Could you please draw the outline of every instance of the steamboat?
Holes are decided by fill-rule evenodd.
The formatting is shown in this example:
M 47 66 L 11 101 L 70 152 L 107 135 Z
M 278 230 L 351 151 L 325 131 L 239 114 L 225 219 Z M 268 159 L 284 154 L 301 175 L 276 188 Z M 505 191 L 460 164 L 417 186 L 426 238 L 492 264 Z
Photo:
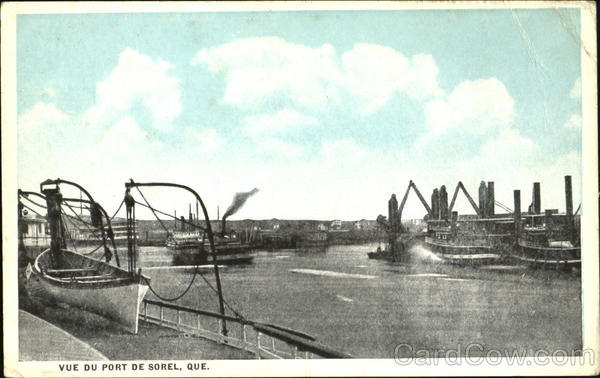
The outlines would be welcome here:
M 579 208 L 573 213 L 572 188 L 571 176 L 565 176 L 565 213 L 559 213 L 557 209 L 546 209 L 542 215 L 541 210 L 541 201 L 540 186 L 537 182 L 533 184 L 532 201 L 527 213 L 520 214 L 520 191 L 514 190 L 515 212 L 515 218 L 517 234 L 517 247 L 511 256 L 517 263 L 524 263 L 532 267 L 537 268 L 564 270 L 581 269 L 580 225 Z

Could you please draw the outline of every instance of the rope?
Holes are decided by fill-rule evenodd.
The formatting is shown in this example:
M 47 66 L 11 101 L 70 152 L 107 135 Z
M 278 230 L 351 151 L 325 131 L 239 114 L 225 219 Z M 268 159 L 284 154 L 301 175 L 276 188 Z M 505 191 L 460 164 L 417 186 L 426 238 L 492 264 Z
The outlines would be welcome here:
M 135 201 L 135 203 L 148 208 L 155 211 L 156 212 L 174 219 L 178 221 L 182 221 L 181 220 L 170 214 L 163 212 L 152 207 L 137 201 Z M 182 223 L 193 226 L 200 229 L 206 232 L 206 228 L 200 226 L 189 222 L 185 220 Z
M 41 215 L 36 211 L 30 207 L 22 203 L 20 204 L 22 204 L 24 208 L 28 209 L 37 215 L 41 217 L 44 217 Z
M 123 199 L 120 204 L 118 208 L 113 215 L 109 220 L 111 223 L 112 221 L 115 217 L 121 208 L 125 201 L 125 199 Z
M 159 222 L 160 224 L 167 233 L 168 235 L 169 231 L 163 223 L 161 219 L 157 216 L 155 210 L 151 207 L 149 203 L 139 188 L 139 187 L 136 186 L 137 191 L 138 191 L 146 203 L 147 207 L 153 212 L 153 214 Z M 137 201 L 134 202 L 138 203 Z
M 228 304 L 230 303 L 228 303 L 223 297 L 223 302 L 228 309 L 234 313 L 237 317 L 241 319 L 246 319 Z M 210 282 L 210 281 L 207 280 L 202 273 L 198 271 L 198 268 L 196 268 L 196 269 L 201 277 L 206 283 L 214 292 L 218 294 L 218 292 Z
M 185 296 L 192 286 L 198 274 L 217 295 L 219 293 L 214 287 L 204 276 L 199 270 L 198 266 L 196 266 L 192 278 L 184 291 L 180 294 L 172 298 L 167 298 L 160 295 L 153 289 L 148 279 L 142 276 L 153 294 L 161 300 L 168 302 L 173 302 Z M 135 203 L 150 209 L 155 217 L 166 232 L 169 233 L 169 231 L 163 223 L 156 213 L 158 212 L 164 215 L 175 218 L 174 216 L 165 213 L 153 208 L 149 203 L 137 185 L 136 189 L 144 200 L 146 204 L 135 201 Z M 235 314 L 240 320 L 245 318 L 238 312 L 223 298 L 223 302 L 227 308 Z M 205 229 L 192 223 L 187 222 L 184 220 L 183 222 L 199 228 L 205 231 Z
M 151 292 L 160 299 L 167 302 L 172 302 L 177 300 L 185 296 L 190 289 L 194 282 L 197 274 L 198 269 L 197 268 L 194 270 L 194 274 L 187 287 L 182 293 L 172 298 L 167 298 L 160 295 L 153 289 L 150 283 L 150 282 L 146 277 L 142 276 L 143 280 L 144 279 L 148 286 Z
M 90 228 L 91 225 L 92 227 L 94 226 L 89 223 L 88 223 L 84 220 L 75 212 L 71 206 L 65 203 L 65 204 L 73 213 L 78 220 L 85 225 L 87 229 L 90 233 L 97 238 L 99 237 L 99 236 L 94 229 Z

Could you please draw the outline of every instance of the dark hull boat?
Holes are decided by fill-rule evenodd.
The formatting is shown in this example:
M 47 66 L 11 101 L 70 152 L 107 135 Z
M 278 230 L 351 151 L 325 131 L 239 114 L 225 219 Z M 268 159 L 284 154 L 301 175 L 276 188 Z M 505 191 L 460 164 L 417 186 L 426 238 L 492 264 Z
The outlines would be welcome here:
M 174 263 L 180 265 L 201 265 L 208 264 L 213 262 L 213 257 L 210 251 L 210 245 L 207 239 L 202 237 L 199 233 L 174 233 L 166 242 L 167 248 L 173 252 Z M 250 245 L 239 241 L 226 238 L 215 237 L 216 262 L 221 265 L 236 264 L 248 264 L 252 262 L 255 256 Z
M 518 242 L 517 247 L 511 257 L 516 262 L 525 264 L 535 268 L 563 270 L 579 269 L 581 265 L 581 254 L 578 210 L 573 214 L 571 176 L 565 176 L 565 190 L 566 206 L 565 213 L 558 213 L 558 209 L 547 209 L 541 214 L 540 187 L 539 183 L 534 183 L 533 188 L 532 202 L 527 213 L 520 215 L 520 192 L 515 190 L 515 216 L 519 218 L 518 230 Z
M 116 322 L 134 335 L 138 330 L 138 322 L 139 308 L 148 288 L 148 279 L 135 271 L 135 258 L 129 249 L 128 270 L 108 263 L 114 254 L 120 266 L 115 248 L 111 253 L 106 236 L 113 232 L 103 232 L 106 225 L 110 230 L 110 222 L 106 213 L 83 188 L 76 184 L 68 181 L 58 179 L 45 181 L 42 185 L 42 192 L 46 197 L 51 239 L 51 247 L 43 252 L 35 259 L 33 266 L 29 265 L 26 272 L 28 290 L 31 295 L 55 302 L 63 303 L 96 313 Z M 80 200 L 88 205 L 96 224 L 102 231 L 106 262 L 66 250 L 61 204 L 67 202 L 76 200 L 63 198 L 58 184 L 69 184 L 78 188 L 88 196 L 89 200 Z M 48 188 L 49 184 L 55 187 Z

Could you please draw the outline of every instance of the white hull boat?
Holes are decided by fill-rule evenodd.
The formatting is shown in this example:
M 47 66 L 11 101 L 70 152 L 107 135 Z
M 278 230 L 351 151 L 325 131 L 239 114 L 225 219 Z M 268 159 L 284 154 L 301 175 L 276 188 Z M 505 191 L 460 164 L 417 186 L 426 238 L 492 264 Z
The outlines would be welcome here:
M 138 275 L 133 276 L 125 270 L 102 261 L 83 256 L 67 250 L 60 250 L 58 254 L 53 255 L 50 248 L 40 254 L 34 262 L 29 279 L 29 284 L 34 295 L 42 295 L 46 298 L 96 313 L 114 321 L 130 332 L 136 334 L 138 330 L 138 318 L 140 305 L 149 287 L 143 277 Z

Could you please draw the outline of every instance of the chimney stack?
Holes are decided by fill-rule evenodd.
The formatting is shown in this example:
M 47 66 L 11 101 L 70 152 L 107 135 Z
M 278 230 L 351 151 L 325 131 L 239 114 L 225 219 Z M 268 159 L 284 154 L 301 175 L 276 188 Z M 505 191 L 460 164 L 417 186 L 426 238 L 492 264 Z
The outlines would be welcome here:
M 536 214 L 541 214 L 541 204 L 540 183 L 538 182 L 534 182 L 533 187 L 533 213 Z
M 514 219 L 515 235 L 518 243 L 519 232 L 520 232 L 521 213 L 521 209 L 520 190 L 514 190 Z
M 573 214 L 573 210 L 572 189 L 572 184 L 571 177 L 572 176 L 569 175 L 565 176 L 565 185 L 566 207 L 566 214 L 570 216 L 574 215 Z
M 495 201 L 494 186 L 494 182 L 490 181 L 487 184 L 487 216 L 490 217 L 494 215 L 495 213 Z
M 487 213 L 486 209 L 487 205 L 487 190 L 486 185 L 484 181 L 481 181 L 480 183 L 478 196 L 479 194 L 479 207 L 480 215 L 479 213 L 480 218 L 485 218 L 487 217 Z

